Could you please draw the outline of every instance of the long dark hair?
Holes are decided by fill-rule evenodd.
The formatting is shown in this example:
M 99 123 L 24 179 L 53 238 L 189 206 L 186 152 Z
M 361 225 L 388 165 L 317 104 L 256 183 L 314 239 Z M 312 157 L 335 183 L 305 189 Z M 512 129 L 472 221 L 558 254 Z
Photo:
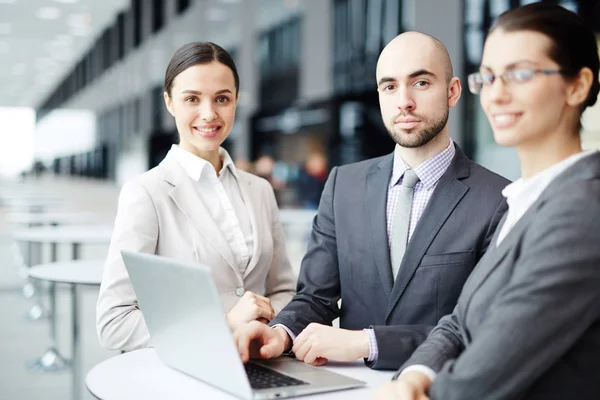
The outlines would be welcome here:
M 561 6 L 542 3 L 534 3 L 507 11 L 500 16 L 490 30 L 489 34 L 499 29 L 506 32 L 525 31 L 531 31 L 541 33 L 551 39 L 552 43 L 548 56 L 564 70 L 563 74 L 567 79 L 576 77 L 582 68 L 588 67 L 592 71 L 594 79 L 587 98 L 581 105 L 581 111 L 595 104 L 600 90 L 600 85 L 598 78 L 600 63 L 595 35 L 579 16 Z
M 228 52 L 218 45 L 211 42 L 193 42 L 184 45 L 177 50 L 172 57 L 166 69 L 164 83 L 164 90 L 171 98 L 171 91 L 174 79 L 183 71 L 192 66 L 200 64 L 206 64 L 215 61 L 222 63 L 231 69 L 234 77 L 236 93 L 239 93 L 239 77 L 235 63 Z

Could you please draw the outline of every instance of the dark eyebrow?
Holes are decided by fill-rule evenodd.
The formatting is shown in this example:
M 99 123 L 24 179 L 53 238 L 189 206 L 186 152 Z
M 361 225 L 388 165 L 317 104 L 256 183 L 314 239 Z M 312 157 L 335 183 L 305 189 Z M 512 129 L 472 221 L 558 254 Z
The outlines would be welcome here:
M 192 94 L 199 95 L 203 94 L 199 91 L 193 90 L 185 90 L 180 93 L 185 94 Z M 223 89 L 216 92 L 215 91 L 215 95 L 226 93 L 228 93 L 232 94 L 232 91 L 228 89 Z
M 396 82 L 396 79 L 392 77 L 382 77 L 378 82 L 378 87 L 382 85 L 384 83 L 392 82 Z
M 424 69 L 420 69 L 420 70 L 415 71 L 408 75 L 409 80 L 419 76 L 430 76 L 435 78 L 436 76 L 434 73 L 428 70 Z M 378 81 L 378 86 L 382 85 L 384 83 L 393 82 L 397 82 L 396 78 L 390 77 L 383 77 Z
M 421 69 L 414 72 L 409 75 L 409 78 L 414 78 L 422 75 L 436 77 L 436 75 L 432 72 L 425 69 Z
M 538 63 L 530 60 L 526 60 L 522 59 L 524 60 L 519 60 L 510 64 L 509 64 L 504 68 L 507 69 L 511 69 L 516 67 L 520 65 L 521 64 L 536 64 Z M 482 64 L 480 67 L 480 68 L 484 68 L 490 70 L 491 72 L 492 68 L 490 67 Z

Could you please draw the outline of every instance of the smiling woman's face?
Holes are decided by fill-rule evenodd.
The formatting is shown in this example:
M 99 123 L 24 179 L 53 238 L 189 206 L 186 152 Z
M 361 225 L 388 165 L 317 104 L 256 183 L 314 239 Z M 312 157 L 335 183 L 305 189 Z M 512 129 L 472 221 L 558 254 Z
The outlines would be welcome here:
M 548 53 L 552 43 L 551 39 L 541 33 L 530 31 L 505 32 L 500 29 L 492 33 L 486 40 L 480 70 L 481 74 L 494 74 L 497 78 L 491 86 L 484 86 L 481 90 L 481 104 L 493 129 L 495 139 L 498 144 L 505 146 L 521 146 L 534 145 L 560 129 L 565 129 L 565 119 L 567 104 L 567 92 L 569 84 L 565 80 L 562 75 L 557 73 L 548 75 L 537 73 L 530 81 L 504 83 L 499 77 L 507 71 L 518 69 L 539 70 L 559 70 L 560 66 L 549 57 Z
M 181 148 L 207 160 L 218 151 L 219 147 L 229 135 L 234 122 L 238 94 L 236 90 L 234 77 L 230 68 L 219 62 L 215 61 L 205 64 L 198 64 L 190 67 L 183 71 L 174 79 L 170 95 L 165 92 L 164 97 L 167 108 L 175 120 L 180 139 Z

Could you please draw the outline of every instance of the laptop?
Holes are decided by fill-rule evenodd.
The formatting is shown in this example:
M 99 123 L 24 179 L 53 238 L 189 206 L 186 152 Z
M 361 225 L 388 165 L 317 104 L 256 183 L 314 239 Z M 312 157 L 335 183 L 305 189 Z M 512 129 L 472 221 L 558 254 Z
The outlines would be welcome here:
M 149 254 L 121 251 L 122 256 L 150 334 L 152 343 L 160 359 L 169 366 L 242 399 L 264 399 L 283 398 L 362 387 L 365 382 L 331 372 L 321 367 L 313 367 L 291 357 L 284 356 L 270 360 L 253 360 L 246 364 L 242 363 L 225 317 L 221 302 L 209 268 L 200 264 L 189 263 Z

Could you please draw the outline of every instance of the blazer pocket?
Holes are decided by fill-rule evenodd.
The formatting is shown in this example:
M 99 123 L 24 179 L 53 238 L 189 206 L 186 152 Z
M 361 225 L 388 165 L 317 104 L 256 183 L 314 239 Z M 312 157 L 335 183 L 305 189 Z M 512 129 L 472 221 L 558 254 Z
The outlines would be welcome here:
M 469 251 L 448 253 L 432 255 L 424 255 L 420 264 L 421 267 L 454 264 L 468 263 L 474 261 L 474 250 Z

